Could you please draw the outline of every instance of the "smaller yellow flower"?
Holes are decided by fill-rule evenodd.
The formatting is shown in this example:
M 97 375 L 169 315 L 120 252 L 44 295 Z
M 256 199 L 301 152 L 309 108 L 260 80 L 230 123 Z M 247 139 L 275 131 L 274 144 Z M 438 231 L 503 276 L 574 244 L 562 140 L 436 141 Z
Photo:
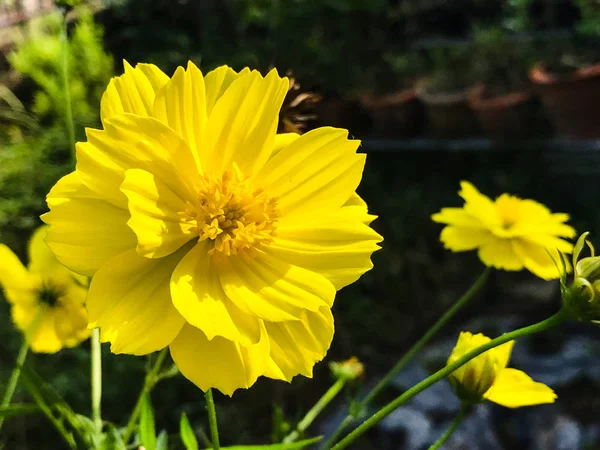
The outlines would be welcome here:
M 48 226 L 42 226 L 35 231 L 30 241 L 28 250 L 29 262 L 28 268 L 25 268 L 19 259 L 6 245 L 0 244 L 0 283 L 11 306 L 12 319 L 17 327 L 24 335 L 32 333 L 29 337 L 31 349 L 35 352 L 46 353 L 54 353 L 65 347 L 73 347 L 89 337 L 87 313 L 84 306 L 87 278 L 72 273 L 58 262 L 44 241 Z
M 551 388 L 542 383 L 533 381 L 527 374 L 522 371 L 507 367 L 514 341 L 511 341 L 480 354 L 450 374 L 449 379 L 458 397 L 463 401 L 471 403 L 478 403 L 484 400 L 488 400 L 506 407 L 513 408 L 548 403 L 553 403 L 557 396 Z M 456 345 L 446 364 L 451 364 L 470 351 L 490 341 L 490 339 L 482 334 L 473 334 L 469 332 L 461 332 Z
M 512 271 L 526 269 L 542 279 L 555 279 L 560 275 L 553 260 L 558 260 L 560 252 L 568 254 L 572 253 L 573 245 L 563 239 L 575 237 L 575 230 L 565 223 L 570 217 L 565 213 L 553 213 L 546 207 L 536 201 L 503 194 L 494 201 L 480 193 L 472 184 L 463 180 L 459 194 L 465 201 L 463 208 L 445 208 L 432 216 L 433 221 L 448 225 L 442 230 L 440 238 L 446 248 L 456 252 L 478 249 L 478 257 L 487 266 Z

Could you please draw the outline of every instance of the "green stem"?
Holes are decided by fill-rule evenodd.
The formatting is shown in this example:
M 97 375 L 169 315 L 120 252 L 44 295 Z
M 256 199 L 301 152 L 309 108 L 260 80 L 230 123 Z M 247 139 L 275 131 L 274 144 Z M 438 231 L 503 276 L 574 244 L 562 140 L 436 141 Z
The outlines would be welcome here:
M 29 348 L 29 343 L 45 311 L 45 307 L 42 307 L 25 333 L 22 344 L 19 350 L 16 362 L 16 365 L 12 372 L 8 382 L 7 387 L 0 404 L 0 407 L 6 407 L 10 405 L 20 377 L 22 368 L 25 362 Z M 0 430 L 2 427 L 4 422 L 4 418 L 0 418 Z
M 535 324 L 515 330 L 498 337 L 483 345 L 469 352 L 453 363 L 446 366 L 408 390 L 378 411 L 349 434 L 341 441 L 331 448 L 334 450 L 341 450 L 345 448 L 368 430 L 374 426 L 396 409 L 401 406 L 421 392 L 437 382 L 445 378 L 454 371 L 472 359 L 481 354 L 506 342 L 544 331 L 560 324 L 571 318 L 571 316 L 566 310 L 562 309 L 559 312 L 547 319 Z
M 216 411 L 213 397 L 211 388 L 205 392 L 206 405 L 208 412 L 210 429 L 211 433 L 212 446 L 213 450 L 220 450 L 219 436 L 217 422 Z
M 452 307 L 440 318 L 435 323 L 408 351 L 371 391 L 367 395 L 361 403 L 364 406 L 368 405 L 386 386 L 394 376 L 398 374 L 406 365 L 439 331 L 452 318 L 479 292 L 484 285 L 492 270 L 491 268 L 486 268 L 474 283 Z
M 486 268 L 473 284 L 445 314 L 437 320 L 433 326 L 413 345 L 395 365 L 364 398 L 359 404 L 355 411 L 363 411 L 366 406 L 371 403 L 374 399 L 387 385 L 407 364 L 439 331 L 443 327 L 473 298 L 478 294 L 487 280 L 492 270 L 491 268 Z M 330 448 L 337 440 L 341 434 L 357 417 L 352 414 L 348 414 L 329 438 L 323 447 Z
M 101 406 L 102 388 L 102 364 L 101 355 L 100 332 L 99 328 L 95 328 L 92 332 L 91 347 L 91 398 L 92 418 L 97 436 L 101 436 L 102 430 Z
M 469 409 L 469 404 L 465 403 L 462 403 L 460 409 L 449 428 L 443 434 L 428 450 L 437 450 L 445 443 L 458 427 L 461 423 Z
M 321 412 L 337 395 L 343 388 L 346 382 L 346 379 L 342 377 L 337 380 L 328 390 L 306 414 L 302 420 L 297 425 L 295 430 L 293 431 L 282 440 L 284 444 L 295 442 L 300 436 L 312 423 Z
M 68 34 L 66 12 L 63 16 L 63 24 L 61 32 L 62 47 L 61 56 L 61 64 L 63 84 L 65 103 L 65 119 L 69 142 L 70 150 L 72 153 L 72 157 L 73 167 L 76 163 L 75 138 L 72 107 L 72 102 L 70 90 L 69 75 L 69 63 L 68 58 L 69 54 L 68 43 Z
M 10 405 L 13 396 L 20 377 L 22 367 L 25 361 L 29 348 L 29 344 L 27 340 L 28 339 L 24 339 L 19 351 L 16 362 L 16 365 L 12 372 L 5 392 L 0 407 L 6 407 Z M 0 418 L 0 430 L 2 427 L 4 422 L 4 418 Z
M 142 402 L 145 395 L 149 394 L 152 389 L 158 381 L 158 375 L 168 351 L 165 347 L 159 354 L 152 368 L 146 375 L 144 385 L 142 391 L 141 391 L 134 409 L 127 424 L 123 439 L 124 444 L 127 445 L 132 435 L 138 420 L 141 410 Z

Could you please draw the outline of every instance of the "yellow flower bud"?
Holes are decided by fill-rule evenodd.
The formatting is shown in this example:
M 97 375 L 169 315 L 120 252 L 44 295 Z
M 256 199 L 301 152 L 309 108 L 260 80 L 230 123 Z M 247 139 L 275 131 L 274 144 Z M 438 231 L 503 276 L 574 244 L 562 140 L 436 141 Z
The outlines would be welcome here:
M 513 408 L 554 402 L 556 396 L 551 388 L 541 383 L 535 382 L 525 373 L 519 370 L 507 367 L 514 340 L 491 349 L 477 356 L 454 371 L 449 377 L 451 383 L 457 396 L 464 402 L 473 404 L 488 400 L 506 407 Z M 489 338 L 480 333 L 474 335 L 469 332 L 461 332 L 456 345 L 449 358 L 447 364 L 452 364 L 473 349 L 490 342 Z
M 593 246 L 587 239 L 588 233 L 586 232 L 580 236 L 574 248 L 573 255 L 574 278 L 570 286 L 566 286 L 566 276 L 561 277 L 561 289 L 563 305 L 574 317 L 581 321 L 585 321 L 600 322 L 600 256 L 595 256 L 595 251 Z M 588 246 L 590 250 L 591 256 L 578 259 L 583 249 L 584 245 Z
M 364 371 L 364 367 L 362 363 L 354 356 L 349 359 L 345 361 L 339 362 L 334 362 L 330 363 L 329 367 L 336 379 L 345 379 L 346 381 L 350 381 L 358 378 L 363 375 Z

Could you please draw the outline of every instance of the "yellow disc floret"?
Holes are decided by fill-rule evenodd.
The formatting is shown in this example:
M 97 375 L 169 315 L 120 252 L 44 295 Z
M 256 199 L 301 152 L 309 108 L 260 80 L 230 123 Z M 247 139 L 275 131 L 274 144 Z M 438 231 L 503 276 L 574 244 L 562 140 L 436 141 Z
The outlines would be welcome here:
M 213 254 L 218 252 L 228 256 L 237 254 L 241 249 L 251 254 L 262 244 L 267 244 L 271 242 L 276 228 L 277 220 L 276 198 L 270 198 L 263 189 L 253 186 L 235 164 L 233 170 L 224 172 L 221 176 L 216 177 L 208 175 L 203 175 L 198 192 L 198 200 L 196 205 L 190 205 L 186 215 L 196 221 L 200 241 L 211 240 L 213 245 L 209 253 Z

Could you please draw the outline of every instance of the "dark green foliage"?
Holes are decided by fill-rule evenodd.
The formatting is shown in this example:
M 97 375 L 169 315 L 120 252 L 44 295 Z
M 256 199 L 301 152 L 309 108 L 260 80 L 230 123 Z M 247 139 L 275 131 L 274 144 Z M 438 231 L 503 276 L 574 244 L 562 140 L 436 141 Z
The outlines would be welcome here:
M 472 51 L 474 79 L 485 84 L 492 93 L 501 95 L 516 91 L 522 90 L 528 85 L 528 71 L 534 61 L 532 45 L 528 42 L 515 42 L 510 40 L 511 36 L 501 26 L 493 26 L 489 27 L 477 26 L 473 32 L 473 42 Z

